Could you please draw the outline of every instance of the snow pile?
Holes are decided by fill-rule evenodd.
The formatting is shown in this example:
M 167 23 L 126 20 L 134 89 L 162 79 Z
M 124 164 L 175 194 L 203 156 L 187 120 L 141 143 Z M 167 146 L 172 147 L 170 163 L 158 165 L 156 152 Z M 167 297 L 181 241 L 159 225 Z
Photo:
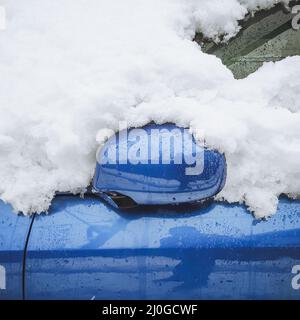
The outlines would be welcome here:
M 0 3 L 6 8 L 7 29 L 0 32 L 0 198 L 26 214 L 47 210 L 56 191 L 67 191 L 78 192 L 87 186 L 94 172 L 97 132 L 104 128 L 118 130 L 119 121 L 126 120 L 130 125 L 139 126 L 154 120 L 160 123 L 167 121 L 190 127 L 199 139 L 205 138 L 207 144 L 226 153 L 228 165 L 228 175 L 226 187 L 220 196 L 229 201 L 244 201 L 258 218 L 275 213 L 278 194 L 285 193 L 295 196 L 300 194 L 300 79 L 299 75 L 300 57 L 289 58 L 281 62 L 266 64 L 256 73 L 243 80 L 235 80 L 230 72 L 218 58 L 202 53 L 200 47 L 192 41 L 196 30 L 201 30 L 205 36 L 216 39 L 227 39 L 235 35 L 239 29 L 238 20 L 243 18 L 248 11 L 260 8 L 268 8 L 278 1 L 262 0 L 226 0 L 226 7 L 223 0 L 150 0 L 104 1 L 94 0 L 37 0 L 17 1 L 5 0 Z

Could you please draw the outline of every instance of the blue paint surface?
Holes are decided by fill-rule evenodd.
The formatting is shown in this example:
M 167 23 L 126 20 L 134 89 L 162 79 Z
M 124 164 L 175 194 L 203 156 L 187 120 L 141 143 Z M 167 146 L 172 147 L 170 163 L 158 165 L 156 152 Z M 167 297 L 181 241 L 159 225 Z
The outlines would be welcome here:
M 281 198 L 277 213 L 267 221 L 259 221 L 254 219 L 243 206 L 214 203 L 201 207 L 195 205 L 148 207 L 140 207 L 126 212 L 114 209 L 97 198 L 89 197 L 83 199 L 73 196 L 61 196 L 54 199 L 49 215 L 40 216 L 35 219 L 29 243 L 26 271 L 26 296 L 30 299 L 207 299 L 300 299 L 300 290 L 293 289 L 291 284 L 294 276 L 291 272 L 293 265 L 300 265 L 300 202 Z
M 159 203 L 159 206 L 142 206 L 126 211 L 114 208 L 100 198 L 89 196 L 82 198 L 70 195 L 58 196 L 53 200 L 49 213 L 35 217 L 29 239 L 26 264 L 25 283 L 25 297 L 31 299 L 229 299 L 300 299 L 300 289 L 293 288 L 292 282 L 296 275 L 292 273 L 293 266 L 300 265 L 300 202 L 281 198 L 277 213 L 267 221 L 255 220 L 244 206 L 210 202 L 202 204 L 162 205 L 171 202 L 184 202 L 212 196 L 224 186 L 226 172 L 226 164 L 224 156 L 212 150 L 204 150 L 204 172 L 198 176 L 185 176 L 186 166 L 172 164 L 165 166 L 138 165 L 98 166 L 93 187 L 99 191 L 116 191 L 129 196 L 139 203 Z M 0 202 L 0 277 L 4 266 L 6 274 L 6 290 L 0 289 L 0 299 L 22 299 L 22 273 L 25 242 L 29 232 L 30 218 L 16 215 L 10 206 Z M 163 126 L 172 130 L 172 124 Z M 152 130 L 151 124 L 145 130 Z
M 7 299 L 22 299 L 22 268 L 23 250 L 25 246 L 26 238 L 30 223 L 30 218 L 18 215 L 14 213 L 10 205 L 5 204 L 0 200 L 0 265 L 5 268 L 5 276 L 6 290 L 0 289 L 0 300 Z
M 187 144 L 183 143 L 185 135 L 186 129 L 170 124 L 159 125 L 151 124 L 143 127 L 142 133 L 146 134 L 145 139 L 140 139 L 138 152 L 142 149 L 147 151 L 145 154 L 140 155 L 140 163 L 131 163 L 135 159 L 129 150 L 138 143 L 133 139 L 130 139 L 131 130 L 126 131 L 126 137 L 122 138 L 122 131 L 109 139 L 100 152 L 99 160 L 101 164 L 97 163 L 95 175 L 93 183 L 93 188 L 99 192 L 116 192 L 129 197 L 139 204 L 165 204 L 191 202 L 211 197 L 215 195 L 223 188 L 226 178 L 226 165 L 225 156 L 216 151 L 199 147 L 192 136 L 188 135 L 190 140 Z M 185 161 L 186 158 L 192 159 L 192 154 L 188 152 L 186 145 L 191 145 L 190 150 L 193 150 L 193 158 L 197 154 L 199 157 L 197 163 L 200 169 L 199 173 L 191 175 L 187 175 L 187 170 L 195 168 L 196 164 L 190 164 Z M 161 137 L 164 129 L 171 137 L 180 137 L 181 143 L 177 144 L 171 139 L 172 143 L 165 145 L 164 141 Z M 155 140 L 160 142 L 154 150 L 157 152 L 157 159 L 158 163 L 151 163 L 154 158 L 151 147 L 154 143 L 150 143 Z M 163 164 L 162 157 L 167 154 L 170 158 L 170 162 Z M 119 157 L 122 154 L 126 154 L 123 158 L 128 159 L 125 165 Z M 175 159 L 181 159 L 182 162 L 176 162 Z M 108 163 L 103 163 L 103 158 Z

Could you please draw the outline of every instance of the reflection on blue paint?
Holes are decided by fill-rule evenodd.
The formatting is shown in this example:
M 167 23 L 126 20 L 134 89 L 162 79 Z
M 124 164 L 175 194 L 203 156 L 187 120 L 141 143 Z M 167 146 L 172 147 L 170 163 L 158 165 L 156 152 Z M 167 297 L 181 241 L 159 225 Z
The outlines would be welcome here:
M 102 149 L 99 156 L 100 163 L 97 163 L 95 175 L 93 183 L 93 188 L 99 192 L 116 192 L 129 197 L 134 200 L 137 204 L 154 204 L 158 205 L 165 204 L 191 202 L 211 197 L 217 194 L 224 186 L 226 178 L 226 163 L 225 156 L 217 151 L 201 148 L 196 143 L 194 138 L 189 134 L 189 138 L 192 145 L 190 152 L 195 149 L 200 156 L 199 163 L 188 164 L 185 160 L 184 162 L 186 145 L 180 140 L 179 147 L 169 139 L 169 143 L 163 143 L 160 139 L 164 130 L 174 139 L 178 136 L 182 139 L 185 135 L 186 129 L 178 127 L 172 124 L 157 125 L 155 124 L 148 124 L 140 129 L 145 135 L 145 139 L 139 140 L 139 148 L 145 148 L 146 152 L 143 156 L 142 163 L 131 162 L 129 150 L 136 142 L 130 138 L 130 134 L 134 129 L 129 129 L 125 139 L 121 139 L 123 131 L 110 138 Z M 107 156 L 108 150 L 113 150 L 115 154 L 125 153 L 121 160 L 113 158 L 111 164 L 109 157 Z M 151 141 L 159 141 L 154 153 L 157 153 L 157 158 L 151 158 L 152 154 Z M 200 166 L 200 172 L 188 175 L 186 170 Z M 167 164 L 162 162 L 162 158 L 165 153 L 170 160 Z M 182 159 L 176 162 L 174 159 Z M 103 159 L 108 160 L 105 164 Z M 158 161 L 153 164 L 153 160 Z M 191 153 L 188 157 L 192 157 Z M 126 161 L 124 164 L 124 157 Z
M 22 299 L 22 267 L 23 251 L 25 244 L 26 238 L 30 223 L 30 218 L 22 216 L 20 216 L 13 212 L 11 206 L 0 201 L 0 265 L 5 268 L 5 278 L 6 290 L 0 290 L 0 300 L 7 299 Z
M 291 271 L 293 265 L 300 264 L 300 202 L 281 198 L 277 213 L 267 221 L 256 221 L 243 206 L 220 203 L 213 203 L 205 207 L 189 206 L 140 207 L 129 211 L 121 211 L 113 208 L 96 198 L 88 197 L 84 199 L 70 196 L 55 198 L 49 215 L 36 218 L 29 243 L 26 278 L 27 282 L 26 293 L 29 299 L 91 299 L 94 295 L 96 299 L 229 299 L 258 299 L 262 298 L 269 299 L 300 299 L 300 291 L 292 289 L 291 282 L 293 275 Z

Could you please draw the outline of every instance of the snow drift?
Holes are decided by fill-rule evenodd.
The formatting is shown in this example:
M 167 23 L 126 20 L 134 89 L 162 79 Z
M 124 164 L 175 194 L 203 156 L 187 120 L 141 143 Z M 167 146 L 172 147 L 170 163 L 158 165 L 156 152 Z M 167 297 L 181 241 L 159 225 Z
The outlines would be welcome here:
M 0 3 L 6 8 L 6 31 L 0 31 L 0 198 L 13 205 L 15 210 L 28 214 L 47 210 L 56 191 L 81 192 L 89 183 L 94 173 L 97 132 L 104 128 L 117 130 L 119 122 L 124 120 L 133 126 L 141 126 L 153 120 L 159 123 L 172 122 L 182 126 L 189 126 L 198 139 L 204 139 L 208 145 L 225 152 L 228 164 L 228 176 L 225 188 L 218 198 L 234 202 L 245 202 L 258 218 L 275 213 L 279 194 L 284 193 L 294 197 L 300 194 L 300 76 L 300 57 L 288 58 L 280 62 L 266 64 L 255 73 L 242 80 L 236 80 L 218 58 L 203 53 L 198 45 L 192 40 L 197 29 L 214 40 L 232 38 L 239 30 L 238 20 L 242 19 L 248 11 L 270 7 L 279 1 L 263 0 L 227 0 L 225 6 L 222 0 L 150 0 L 104 1 L 94 0 L 33 0 L 21 1 L 5 0 Z

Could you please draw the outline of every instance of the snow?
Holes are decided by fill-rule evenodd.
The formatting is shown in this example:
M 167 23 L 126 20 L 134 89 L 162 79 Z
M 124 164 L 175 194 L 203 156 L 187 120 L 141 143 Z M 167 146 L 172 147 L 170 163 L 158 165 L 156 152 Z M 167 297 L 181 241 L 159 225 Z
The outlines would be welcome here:
M 124 1 L 78 0 L 30 0 L 24 1 L 2 0 L 0 4 L 6 8 L 6 30 L 0 31 L 0 199 L 12 204 L 15 210 L 28 214 L 47 210 L 56 191 L 80 192 L 89 184 L 94 172 L 96 150 L 102 134 L 108 130 L 117 130 L 119 122 L 124 120 L 133 126 L 141 126 L 153 120 L 159 123 L 172 122 L 182 126 L 189 126 L 199 140 L 204 139 L 209 146 L 225 152 L 228 165 L 227 185 L 218 198 L 233 202 L 244 202 L 257 217 L 267 217 L 275 212 L 279 194 L 285 193 L 292 197 L 300 196 L 300 79 L 299 75 L 300 57 L 291 57 L 276 63 L 267 63 L 256 72 L 243 80 L 236 80 L 218 58 L 201 52 L 201 48 L 192 40 L 196 31 L 201 31 L 204 35 L 217 41 L 227 40 L 239 31 L 239 21 L 248 11 L 270 7 L 279 1 L 263 0 L 227 0 L 225 6 L 222 0 L 128 0 Z

